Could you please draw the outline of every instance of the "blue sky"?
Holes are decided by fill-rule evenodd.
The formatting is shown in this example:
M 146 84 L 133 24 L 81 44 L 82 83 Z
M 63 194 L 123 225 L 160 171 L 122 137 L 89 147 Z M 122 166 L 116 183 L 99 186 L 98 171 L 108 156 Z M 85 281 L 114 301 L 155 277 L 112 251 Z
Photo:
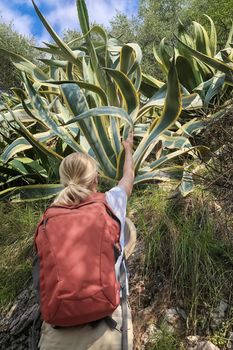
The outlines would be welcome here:
M 8 23 L 12 22 L 15 30 L 27 36 L 35 36 L 38 43 L 44 41 L 48 41 L 50 37 L 46 30 L 42 26 L 32 5 L 31 0 L 0 0 L 0 21 Z M 66 29 L 79 29 L 76 6 L 76 0 L 35 0 L 36 3 L 49 22 L 59 35 Z M 86 0 L 91 23 L 94 21 L 101 24 L 108 25 L 109 21 L 115 15 L 117 11 L 123 12 L 130 17 L 137 12 L 138 4 L 138 0 Z

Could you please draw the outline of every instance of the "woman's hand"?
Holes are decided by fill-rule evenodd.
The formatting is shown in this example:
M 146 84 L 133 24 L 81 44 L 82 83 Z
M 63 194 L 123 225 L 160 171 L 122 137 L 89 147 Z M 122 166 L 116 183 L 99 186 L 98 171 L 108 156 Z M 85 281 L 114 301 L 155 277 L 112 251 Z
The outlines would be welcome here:
M 125 152 L 125 157 L 123 169 L 123 176 L 119 182 L 119 186 L 123 188 L 125 191 L 128 197 L 129 197 L 132 191 L 134 180 L 135 175 L 134 172 L 133 149 L 133 132 L 130 132 L 126 140 L 123 140 L 122 142 Z
M 128 149 L 128 151 L 132 151 L 133 149 L 133 132 L 129 132 L 127 139 L 122 141 L 123 146 L 126 152 Z

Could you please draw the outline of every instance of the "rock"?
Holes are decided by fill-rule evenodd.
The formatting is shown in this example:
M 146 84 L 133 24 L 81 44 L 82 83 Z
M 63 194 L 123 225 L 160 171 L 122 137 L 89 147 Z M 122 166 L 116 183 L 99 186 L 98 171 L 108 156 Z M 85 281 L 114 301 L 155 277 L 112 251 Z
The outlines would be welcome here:
M 219 305 L 218 308 L 219 315 L 223 317 L 225 316 L 225 312 L 226 312 L 229 306 L 230 305 L 223 300 L 221 300 Z
M 166 310 L 164 318 L 164 322 L 171 333 L 177 333 L 181 332 L 184 326 L 184 319 L 185 321 L 187 317 L 185 312 L 184 310 L 177 307 L 178 308 L 171 308 Z
M 200 338 L 197 334 L 196 336 L 188 336 L 186 337 L 187 345 L 193 347 L 197 345 L 199 340 L 200 340 Z
M 219 348 L 209 341 L 202 341 L 200 342 L 199 342 L 195 348 L 195 350 L 220 350 Z
M 225 314 L 229 306 L 224 300 L 221 300 L 218 307 L 217 306 L 211 314 L 211 321 L 210 325 L 213 330 L 217 329 L 221 324 L 225 317 Z
M 153 339 L 153 342 L 156 336 L 156 333 L 160 332 L 154 324 L 150 324 L 147 328 L 145 332 L 142 336 L 141 339 L 141 350 L 145 350 L 152 341 Z
M 176 309 L 174 308 L 169 308 L 171 309 L 167 309 L 165 313 L 165 322 L 166 320 L 169 324 L 173 325 L 176 324 L 179 319 L 179 315 Z

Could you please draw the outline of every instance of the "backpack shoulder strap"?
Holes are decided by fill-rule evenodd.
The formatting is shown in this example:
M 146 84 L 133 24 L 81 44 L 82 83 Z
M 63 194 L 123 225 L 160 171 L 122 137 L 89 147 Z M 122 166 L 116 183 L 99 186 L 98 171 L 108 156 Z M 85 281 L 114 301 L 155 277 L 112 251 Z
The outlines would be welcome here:
M 116 221 L 117 221 L 121 228 L 121 223 L 119 219 L 115 214 L 112 209 L 107 202 L 105 193 L 96 192 L 94 193 L 93 193 L 84 200 L 84 201 L 77 205 L 75 205 L 72 207 L 76 209 L 78 208 L 95 203 L 103 203 L 105 206 L 107 213 Z

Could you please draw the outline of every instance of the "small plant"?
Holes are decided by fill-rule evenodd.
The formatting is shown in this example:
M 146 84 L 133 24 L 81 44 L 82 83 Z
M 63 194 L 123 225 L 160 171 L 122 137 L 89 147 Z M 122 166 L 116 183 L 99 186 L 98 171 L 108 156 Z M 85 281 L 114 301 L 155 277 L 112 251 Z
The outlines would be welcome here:
M 215 332 L 209 338 L 212 343 L 221 348 L 225 348 L 228 344 L 229 338 L 230 333 L 231 335 L 233 324 L 233 310 L 231 307 L 228 313 L 228 316 L 221 324 Z
M 162 324 L 158 331 L 153 335 L 152 342 L 154 342 L 154 345 L 149 349 L 152 350 L 184 350 L 184 348 L 183 346 L 177 338 L 168 330 L 166 326 Z

